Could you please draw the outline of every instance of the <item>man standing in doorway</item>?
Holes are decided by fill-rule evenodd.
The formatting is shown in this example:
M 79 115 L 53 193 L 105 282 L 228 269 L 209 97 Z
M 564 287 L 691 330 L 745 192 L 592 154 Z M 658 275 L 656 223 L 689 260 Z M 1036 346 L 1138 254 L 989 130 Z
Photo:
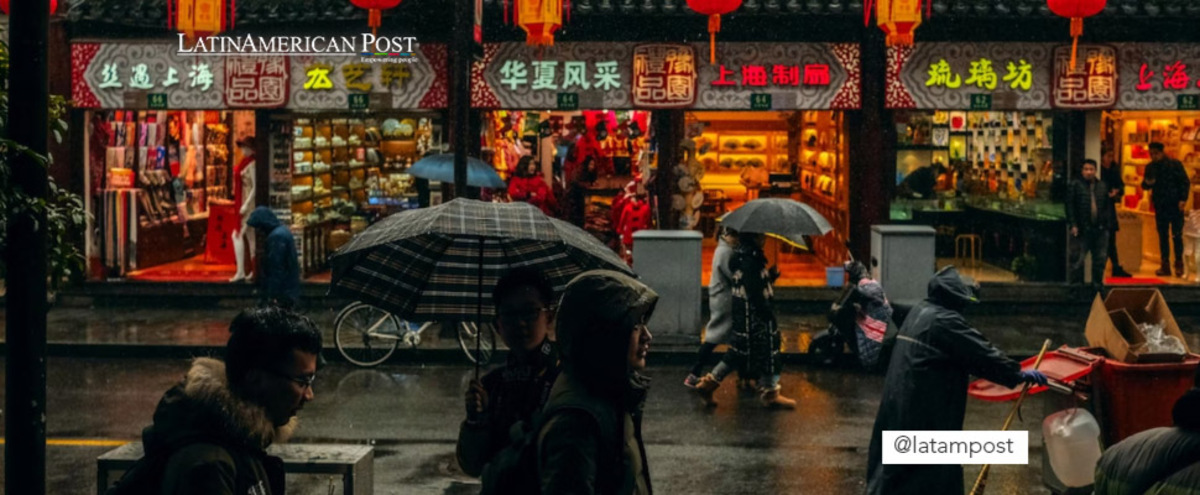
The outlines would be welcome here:
M 1116 216 L 1116 208 L 1123 198 L 1125 185 L 1121 173 L 1120 165 L 1116 162 L 1113 150 L 1108 150 L 1103 153 L 1100 174 L 1101 181 L 1107 186 L 1110 203 L 1110 209 L 1114 220 L 1108 234 L 1108 257 L 1112 264 L 1112 277 L 1119 278 L 1126 278 L 1133 277 L 1120 264 L 1116 240 L 1116 234 L 1119 229 L 1119 222 Z
M 1088 253 L 1092 255 L 1091 272 L 1093 285 L 1099 287 L 1103 284 L 1104 268 L 1107 261 L 1109 234 L 1116 220 L 1109 196 L 1109 187 L 1097 177 L 1097 165 L 1095 160 L 1088 159 L 1083 162 L 1080 179 L 1072 182 L 1066 204 L 1067 214 L 1071 235 L 1078 247 L 1078 258 L 1073 266 L 1078 281 L 1084 281 L 1084 262 Z
M 1156 225 L 1159 239 L 1161 266 L 1155 275 L 1162 276 L 1171 276 L 1171 243 L 1174 243 L 1175 262 L 1174 267 L 1177 276 L 1183 276 L 1183 246 L 1182 239 L 1183 213 L 1190 187 L 1190 180 L 1185 169 L 1180 162 L 1166 155 L 1164 145 L 1158 142 L 1153 142 L 1149 145 L 1152 161 L 1146 168 L 1142 187 L 1152 192 L 1151 201 L 1156 213 Z

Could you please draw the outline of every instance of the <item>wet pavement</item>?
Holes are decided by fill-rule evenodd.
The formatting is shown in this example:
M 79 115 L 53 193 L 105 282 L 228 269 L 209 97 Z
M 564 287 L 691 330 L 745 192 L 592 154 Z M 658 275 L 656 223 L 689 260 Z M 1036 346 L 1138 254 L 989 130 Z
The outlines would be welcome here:
M 96 308 L 56 308 L 48 314 L 48 340 L 52 344 L 113 346 L 113 351 L 102 355 L 120 357 L 122 349 L 140 346 L 192 346 L 212 348 L 223 346 L 228 338 L 228 324 L 239 310 L 225 308 L 195 309 Z M 1050 339 L 1054 345 L 1086 346 L 1084 328 L 1088 314 L 1087 306 L 1064 305 L 1060 311 L 1043 314 L 1027 314 L 1014 307 L 1011 313 L 967 314 L 968 320 L 999 347 L 1014 356 L 1035 355 L 1045 339 Z M 806 352 L 813 333 L 827 328 L 825 313 L 807 313 L 780 308 L 777 315 L 783 334 L 783 351 L 792 354 Z M 665 332 L 658 332 L 654 352 L 686 354 L 694 352 L 699 335 L 669 335 Z M 458 346 L 453 333 L 440 333 L 436 325 L 422 335 L 421 350 L 455 350 Z M 1200 349 L 1200 315 L 1176 315 L 1191 350 Z M 332 348 L 335 310 L 315 309 L 306 312 L 324 332 L 326 345 Z M 395 362 L 412 362 L 409 355 L 400 352 Z M 81 352 L 77 346 L 68 352 Z M 0 317 L 0 332 L 5 325 Z
M 882 378 L 849 371 L 790 366 L 783 379 L 783 392 L 800 400 L 798 412 L 763 411 L 751 397 L 739 397 L 732 386 L 721 387 L 716 397 L 722 404 L 715 411 L 705 410 L 680 382 L 687 369 L 677 366 L 654 366 L 653 359 L 648 374 L 655 378 L 647 406 L 644 430 L 656 493 L 666 494 L 853 494 L 862 492 L 868 443 L 882 385 Z M 334 362 L 320 372 L 314 386 L 315 400 L 300 413 L 303 421 L 296 443 L 373 443 L 377 449 L 374 467 L 376 494 L 477 494 L 478 482 L 460 473 L 454 463 L 454 443 L 463 414 L 462 391 L 473 374 L 467 366 L 385 366 L 369 371 Z M 100 440 L 137 440 L 159 398 L 187 370 L 186 360 L 53 358 L 49 360 L 48 407 L 48 493 L 85 495 L 95 493 L 95 458 L 113 447 L 95 445 Z M 1024 421 L 1013 428 L 1030 430 L 1030 466 L 994 466 L 989 481 L 988 494 L 1046 494 L 1041 482 L 1041 399 L 1039 395 L 1026 403 Z M 999 429 L 1010 405 L 969 401 L 966 429 Z M 330 479 L 326 476 L 289 476 L 289 494 L 329 494 Z M 966 479 L 972 482 L 979 466 L 966 466 Z

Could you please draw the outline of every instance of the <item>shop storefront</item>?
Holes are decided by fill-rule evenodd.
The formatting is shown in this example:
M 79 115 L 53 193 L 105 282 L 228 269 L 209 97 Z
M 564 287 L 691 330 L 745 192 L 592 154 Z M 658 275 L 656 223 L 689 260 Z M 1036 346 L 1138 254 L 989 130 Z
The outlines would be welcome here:
M 820 285 L 825 283 L 825 268 L 845 258 L 844 240 L 848 232 L 847 141 L 844 120 L 839 110 L 859 107 L 858 45 L 735 43 L 719 43 L 716 64 L 708 63 L 707 44 L 561 43 L 538 52 L 519 43 L 486 45 L 484 60 L 476 64 L 473 103 L 484 110 L 483 154 L 503 177 L 539 175 L 551 190 L 558 190 L 556 214 L 581 226 L 628 257 L 634 230 L 649 228 L 652 208 L 668 208 L 683 227 L 701 230 L 705 235 L 705 254 L 711 256 L 717 217 L 756 197 L 781 196 L 806 201 L 824 214 L 835 227 L 835 232 L 815 240 L 807 251 L 784 245 L 768 247 L 769 255 L 784 264 L 784 285 Z M 644 184 L 660 166 L 647 134 L 658 110 L 684 110 L 687 133 L 681 163 L 674 164 L 671 204 L 657 204 Z M 524 154 L 536 157 L 533 171 L 518 171 L 515 165 Z M 521 190 L 517 200 L 530 200 Z
M 1054 110 L 1055 89 L 1052 70 L 1057 60 L 1054 45 L 1018 43 L 920 43 L 911 48 L 889 50 L 887 93 L 889 108 L 895 109 L 896 143 L 895 183 L 897 192 L 890 213 L 893 222 L 931 225 L 937 229 L 936 249 L 939 265 L 956 264 L 981 281 L 1066 281 L 1068 251 L 1065 210 L 1061 199 L 1069 176 L 1065 164 L 1064 112 Z
M 178 55 L 173 44 L 149 43 L 73 43 L 73 100 L 85 115 L 84 150 L 85 203 L 93 218 L 86 245 L 90 278 L 182 282 L 226 282 L 240 270 L 235 231 L 243 231 L 241 205 L 269 205 L 296 237 L 305 276 L 321 278 L 327 256 L 355 232 L 388 213 L 417 206 L 416 195 L 404 170 L 424 153 L 440 148 L 447 93 L 444 45 L 422 46 L 411 63 L 362 63 L 358 57 L 201 57 Z M 253 243 L 242 244 L 241 272 L 252 271 Z M 251 161 L 244 150 L 268 153 Z

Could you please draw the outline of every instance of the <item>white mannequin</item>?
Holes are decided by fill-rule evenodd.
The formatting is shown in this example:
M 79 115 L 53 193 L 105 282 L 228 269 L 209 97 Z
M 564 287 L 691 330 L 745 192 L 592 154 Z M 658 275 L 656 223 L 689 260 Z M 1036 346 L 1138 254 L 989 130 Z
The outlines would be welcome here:
M 253 234 L 247 236 L 248 227 L 247 223 L 251 213 L 255 207 L 255 158 L 253 148 L 244 144 L 240 146 L 243 162 L 239 176 L 234 180 L 240 180 L 242 187 L 242 202 L 238 205 L 240 220 L 239 228 L 232 233 L 232 238 L 235 255 L 237 271 L 230 282 L 238 282 L 244 280 L 252 280 L 253 274 L 247 272 L 247 252 L 251 258 L 255 250 L 255 238 Z M 245 250 L 247 237 L 250 245 L 249 251 Z

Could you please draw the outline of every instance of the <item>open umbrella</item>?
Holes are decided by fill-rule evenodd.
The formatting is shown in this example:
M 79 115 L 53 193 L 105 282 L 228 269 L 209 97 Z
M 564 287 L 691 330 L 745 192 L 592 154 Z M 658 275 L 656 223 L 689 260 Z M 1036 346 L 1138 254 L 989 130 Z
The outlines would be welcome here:
M 460 198 L 437 206 L 398 213 L 382 220 L 356 236 L 332 257 L 331 293 L 354 298 L 404 317 L 420 321 L 461 320 L 473 313 L 481 330 L 483 318 L 493 316 L 494 308 L 485 302 L 500 277 L 513 267 L 532 266 L 542 271 L 558 292 L 576 275 L 591 269 L 608 269 L 633 274 L 623 260 L 585 231 L 568 223 L 547 216 L 538 208 L 526 203 L 492 203 Z M 476 334 L 478 350 L 480 329 Z
M 751 201 L 722 217 L 721 224 L 739 232 L 768 234 L 801 247 L 806 247 L 804 236 L 822 235 L 832 230 L 831 224 L 818 212 L 807 204 L 784 198 L 759 198 Z
M 423 158 L 414 163 L 408 170 L 408 174 L 416 177 L 443 182 L 454 183 L 454 154 L 438 154 Z M 490 165 L 474 157 L 467 157 L 467 185 L 472 187 L 491 188 L 503 188 L 508 187 L 504 181 Z

